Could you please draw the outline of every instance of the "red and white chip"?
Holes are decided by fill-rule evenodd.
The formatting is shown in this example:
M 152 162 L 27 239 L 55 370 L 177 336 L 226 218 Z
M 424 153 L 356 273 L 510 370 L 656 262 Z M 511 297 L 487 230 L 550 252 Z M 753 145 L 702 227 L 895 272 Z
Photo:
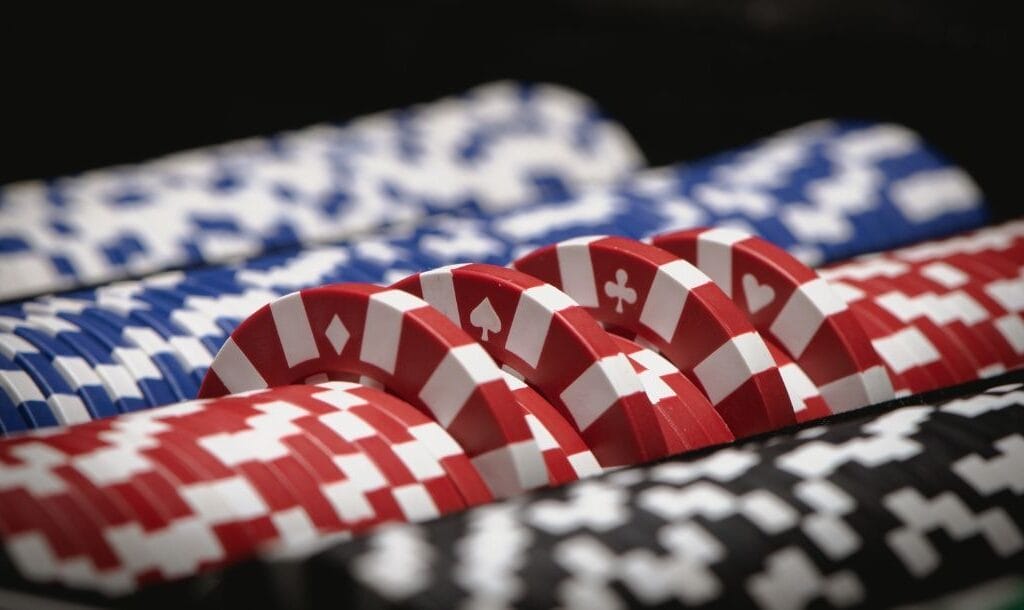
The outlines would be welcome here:
M 739 307 L 753 324 L 765 337 L 786 351 L 815 384 L 833 412 L 841 412 L 889 400 L 894 396 L 893 386 L 879 357 L 854 315 L 823 279 L 811 269 L 786 252 L 762 239 L 734 229 L 693 229 L 656 236 L 652 243 L 692 262 L 709 276 Z
M 321 373 L 345 372 L 372 377 L 407 402 L 429 414 L 462 446 L 496 497 L 506 497 L 546 483 L 546 471 L 541 453 L 517 410 L 509 407 L 515 403 L 494 362 L 477 342 L 430 305 L 405 291 L 352 283 L 314 288 L 286 295 L 257 310 L 234 331 L 215 358 L 200 389 L 200 397 L 212 397 L 249 390 L 299 383 Z
M 420 296 L 478 339 L 496 361 L 514 370 L 543 395 L 579 432 L 603 467 L 628 465 L 663 457 L 667 452 L 653 409 L 636 374 L 625 356 L 611 338 L 587 312 L 568 296 L 553 286 L 521 272 L 491 265 L 469 264 L 441 268 L 410 276 L 394 286 Z
M 553 486 L 560 485 L 601 473 L 603 469 L 580 435 L 558 411 L 536 391 L 509 371 L 503 371 L 506 382 L 512 391 L 537 442 L 543 451 L 548 470 L 549 484 Z
M 490 502 L 494 499 L 483 479 L 461 447 L 440 425 L 404 401 L 379 389 L 343 380 L 324 380 L 316 384 L 323 389 L 341 390 L 356 397 L 351 400 L 352 408 L 385 433 L 403 443 L 417 441 L 428 454 L 425 458 L 437 463 L 443 468 L 462 496 L 468 506 L 474 506 Z M 387 426 L 380 417 L 390 418 L 397 427 Z M 369 413 L 367 409 L 376 409 L 377 415 Z M 359 399 L 367 401 L 362 404 Z
M 854 313 L 893 380 L 894 392 L 897 397 L 924 392 L 944 387 L 943 379 L 951 378 L 951 374 L 940 353 L 916 326 L 901 321 L 876 303 L 862 290 L 841 280 L 831 280 L 830 285 Z M 938 369 L 934 375 L 931 369 Z
M 793 423 L 793 411 L 780 375 L 759 333 L 718 287 L 706 275 L 691 264 L 664 250 L 626 238 L 595 236 L 569 240 L 536 250 L 514 262 L 516 268 L 559 287 L 615 332 L 624 329 L 648 341 L 704 392 L 737 437 L 760 433 Z
M 129 592 L 147 582 L 185 577 L 266 551 L 293 550 L 395 520 L 423 520 L 466 506 L 441 464 L 406 427 L 385 413 L 396 399 L 376 390 L 334 383 L 330 387 L 292 386 L 205 401 L 193 401 L 57 430 L 36 432 L 0 441 L 0 531 L 5 552 L 27 578 L 117 594 Z
M 796 420 L 800 423 L 819 419 L 832 414 L 824 398 L 820 393 L 817 387 L 798 364 L 783 350 L 771 342 L 765 342 L 780 372 L 791 402 Z
M 663 434 L 667 437 L 671 434 L 677 438 L 674 445 L 669 445 L 676 453 L 733 441 L 735 437 L 721 416 L 703 393 L 674 366 L 652 348 L 645 347 L 622 336 L 613 335 L 616 342 L 629 358 L 640 377 L 645 389 L 663 421 Z
M 915 266 L 881 254 L 822 270 L 822 276 L 834 281 L 842 280 L 870 293 L 873 301 L 889 313 L 903 322 L 921 326 L 920 319 L 932 322 L 922 331 L 934 335 L 933 325 L 945 333 L 946 338 L 936 340 L 935 345 L 941 350 L 945 362 L 952 370 L 956 381 L 961 382 L 992 376 L 1004 372 L 1007 367 L 1003 360 L 1005 340 L 987 326 L 991 315 L 970 292 L 974 292 L 968 275 L 948 265 L 941 267 L 931 263 Z M 928 268 L 934 277 L 929 277 L 922 272 Z
M 357 447 L 374 462 L 388 480 L 392 494 L 402 510 L 404 521 L 422 521 L 466 507 L 461 494 L 437 459 L 397 421 L 387 416 L 383 410 L 401 401 L 379 390 L 352 384 L 339 383 L 331 387 L 291 386 L 280 389 L 288 392 L 277 392 L 289 406 L 300 406 L 313 416 L 294 419 L 294 425 L 314 435 L 325 427 Z

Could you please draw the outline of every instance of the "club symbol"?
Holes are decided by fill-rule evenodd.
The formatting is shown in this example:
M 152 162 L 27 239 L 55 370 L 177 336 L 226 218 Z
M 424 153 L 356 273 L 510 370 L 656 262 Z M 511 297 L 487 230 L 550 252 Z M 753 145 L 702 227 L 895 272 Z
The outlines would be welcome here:
M 615 273 L 616 282 L 606 281 L 604 287 L 605 294 L 609 297 L 616 300 L 616 305 L 615 312 L 621 314 L 623 311 L 623 302 L 630 304 L 634 304 L 637 299 L 637 291 L 627 285 L 628 279 L 628 273 L 623 269 L 618 269 Z

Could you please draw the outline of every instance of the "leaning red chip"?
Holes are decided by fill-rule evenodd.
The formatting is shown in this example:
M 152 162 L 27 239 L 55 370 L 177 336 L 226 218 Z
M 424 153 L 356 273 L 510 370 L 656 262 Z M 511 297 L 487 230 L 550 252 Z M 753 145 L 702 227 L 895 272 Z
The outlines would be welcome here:
M 732 441 L 734 437 L 725 422 L 704 394 L 674 366 L 654 350 L 621 336 L 613 335 L 618 345 L 630 358 L 655 406 L 667 424 L 679 439 L 679 452 L 691 450 Z
M 293 293 L 268 304 L 249 317 L 232 334 L 213 361 L 199 394 L 204 397 L 302 382 L 316 374 L 346 372 L 370 376 L 439 422 L 463 447 L 496 496 L 505 497 L 546 483 L 546 472 L 540 451 L 519 414 L 507 406 L 514 403 L 496 365 L 477 342 L 428 304 L 406 292 L 364 284 L 337 284 Z
M 892 384 L 880 359 L 854 315 L 821 277 L 790 254 L 762 239 L 734 229 L 693 229 L 658 236 L 653 239 L 654 244 L 692 262 L 728 294 L 762 334 L 787 352 L 816 385 L 833 412 L 841 412 L 891 399 L 894 394 Z
M 515 370 L 544 396 L 579 431 L 603 466 L 629 465 L 665 456 L 666 450 L 655 415 L 639 380 L 626 357 L 602 328 L 585 310 L 557 288 L 524 273 L 492 265 L 468 264 L 437 269 L 405 278 L 394 286 L 422 297 L 478 339 L 496 361 Z
M 535 390 L 522 380 L 507 371 L 503 371 L 506 382 L 513 393 L 534 436 L 543 452 L 548 470 L 549 485 L 556 486 L 601 473 L 602 469 L 593 453 L 586 444 L 576 429 L 545 399 Z
M 515 261 L 516 268 L 558 286 L 614 331 L 624 329 L 648 341 L 703 391 L 737 437 L 759 433 L 793 423 L 792 409 L 781 378 L 760 335 L 728 298 L 698 269 L 675 255 L 655 247 L 621 237 L 594 236 L 574 239 L 538 249 Z

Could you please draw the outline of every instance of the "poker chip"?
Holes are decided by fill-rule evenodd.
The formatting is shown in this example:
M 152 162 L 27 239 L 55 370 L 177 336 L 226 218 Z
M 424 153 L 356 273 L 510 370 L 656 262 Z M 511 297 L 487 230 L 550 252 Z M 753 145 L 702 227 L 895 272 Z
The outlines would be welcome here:
M 919 270 L 897 261 L 880 258 L 873 261 L 867 260 L 827 270 L 829 275 L 842 278 L 846 274 L 856 274 L 858 278 L 847 280 L 874 292 L 873 300 L 902 321 L 916 323 L 918 318 L 925 318 L 945 333 L 949 341 L 936 346 L 949 345 L 951 353 L 943 353 L 944 359 L 960 380 L 971 380 L 996 375 L 1006 370 L 997 346 L 988 335 L 974 328 L 975 322 L 982 322 L 988 315 L 977 302 L 964 291 L 950 290 L 939 283 L 920 274 Z M 888 268 L 884 275 L 865 277 L 864 269 L 874 265 Z
M 581 436 L 555 408 L 535 390 L 514 374 L 506 370 L 502 370 L 503 376 L 521 409 L 534 437 L 543 453 L 548 472 L 549 485 L 559 485 L 598 474 L 603 471 L 598 461 Z
M 946 297 L 955 300 L 954 306 L 972 331 L 983 336 L 997 353 L 1003 365 L 1008 369 L 1015 368 L 1024 361 L 1024 323 L 1017 312 L 1020 308 L 1017 303 L 1024 305 L 1024 289 L 1012 286 L 1020 277 L 1019 269 L 1011 262 L 1006 250 L 979 249 L 973 252 L 944 252 L 937 258 L 921 255 L 933 253 L 931 246 L 922 248 L 912 247 L 891 252 L 891 258 L 914 267 L 918 275 L 939 286 L 947 293 Z M 985 244 L 988 233 L 999 233 L 1000 226 L 989 231 L 950 240 L 962 242 L 969 239 L 974 243 Z
M 521 417 L 509 407 L 514 402 L 495 365 L 480 345 L 425 302 L 401 291 L 362 284 L 339 284 L 292 293 L 265 306 L 241 323 L 215 358 L 198 394 L 200 398 L 302 382 L 313 375 L 334 371 L 356 373 L 376 379 L 394 393 L 438 421 L 466 451 L 496 497 L 504 497 L 545 483 L 546 477 L 542 456 Z
M 71 322 L 61 317 L 35 314 L 30 314 L 25 321 L 38 327 L 70 347 L 91 367 L 99 379 L 118 412 L 123 413 L 140 410 L 147 406 L 147 402 L 138 383 L 127 368 L 112 359 L 111 354 L 98 342 Z
M 193 336 L 173 321 L 165 311 L 153 303 L 136 297 L 141 291 L 139 284 L 121 284 L 96 289 L 97 305 L 106 310 L 116 311 L 121 316 L 106 318 L 117 324 L 123 324 L 121 335 L 156 359 L 166 354 L 174 356 L 180 368 L 188 375 L 188 380 L 180 381 L 182 393 L 189 398 L 194 397 L 215 351 L 210 351 L 200 338 Z
M 831 410 L 816 386 L 799 365 L 783 350 L 769 340 L 766 344 L 772 357 L 778 368 L 792 405 L 795 418 L 798 423 L 816 420 L 831 415 Z
M 324 381 L 316 384 L 320 387 L 330 389 L 340 388 L 357 395 L 370 395 L 373 400 L 356 406 L 361 410 L 375 409 L 376 415 L 364 413 L 364 418 L 370 418 L 382 432 L 390 431 L 395 442 L 408 442 L 410 438 L 417 440 L 430 457 L 442 467 L 469 507 L 491 502 L 494 498 L 483 479 L 461 447 L 440 425 L 406 402 L 385 392 L 377 391 L 364 385 L 356 385 L 343 381 Z M 390 418 L 399 427 L 387 426 L 379 417 Z
M 21 414 L 18 409 L 18 405 L 11 399 L 6 388 L 0 388 L 0 426 L 2 434 L 7 435 L 26 430 L 30 428 Z M 0 378 L 4 374 L 0 372 Z
M 868 298 L 862 290 L 838 280 L 830 280 L 830 285 L 854 313 L 886 368 L 893 383 L 895 397 L 924 392 L 943 387 L 939 379 L 949 377 L 950 373 L 941 360 L 941 355 L 914 326 L 903 323 Z M 929 371 L 928 367 L 939 367 L 943 371 L 938 378 Z
M 891 310 L 898 307 L 904 311 L 918 309 L 922 315 L 928 316 L 949 335 L 967 358 L 973 368 L 974 375 L 971 380 L 998 375 L 1006 370 L 1000 359 L 996 348 L 986 336 L 968 327 L 972 314 L 978 310 L 975 306 L 972 310 L 960 295 L 921 275 L 914 270 L 892 279 L 892 283 L 901 288 L 900 297 L 895 298 L 895 302 L 883 305 Z M 878 297 L 884 299 L 896 296 L 891 294 Z
M 293 387 L 287 392 L 276 392 L 291 404 L 300 406 L 315 414 L 318 423 L 329 427 L 372 459 L 388 479 L 397 500 L 401 503 L 405 521 L 420 521 L 465 508 L 466 502 L 440 463 L 399 421 L 389 417 L 384 412 L 400 400 L 380 390 L 349 383 L 337 382 L 326 386 L 311 387 L 307 386 Z M 308 418 L 296 419 L 296 425 L 302 429 Z M 413 408 L 406 403 L 405 408 Z
M 343 125 L 326 125 L 174 154 L 136 165 L 92 170 L 80 175 L 0 186 L 6 223 L 1 227 L 0 299 L 9 299 L 86 286 L 175 267 L 210 265 L 261 253 L 347 239 L 395 224 L 419 221 L 428 214 L 465 213 L 480 215 L 531 203 L 564 199 L 573 185 L 614 181 L 639 166 L 641 158 L 629 135 L 578 94 L 548 85 L 493 83 L 427 105 L 355 119 Z
M 612 335 L 617 344 L 628 357 L 641 379 L 647 393 L 665 424 L 677 439 L 675 446 L 668 444 L 673 454 L 717 444 L 734 441 L 734 437 L 724 420 L 707 398 L 694 384 L 669 362 L 655 351 L 619 335 Z
M 348 384 L 321 386 L 295 386 L 206 401 L 191 402 L 86 424 L 42 436 L 23 436 L 0 443 L 0 521 L 7 550 L 19 556 L 18 537 L 46 528 L 51 555 L 46 558 L 51 579 L 75 586 L 75 575 L 66 569 L 85 558 L 93 566 L 85 580 L 113 594 L 149 582 L 191 576 L 266 550 L 303 548 L 323 535 L 362 531 L 388 521 L 427 518 L 466 506 L 438 461 L 429 459 L 423 443 L 383 410 L 396 401 L 382 392 Z M 28 526 L 23 524 L 25 507 L 38 502 L 48 508 Z M 372 405 L 365 397 L 382 398 Z M 335 518 L 324 520 L 325 511 Z M 53 524 L 41 518 L 51 515 Z
M 103 351 L 110 356 L 111 360 L 123 366 L 135 381 L 149 407 L 171 404 L 180 400 L 165 379 L 161 370 L 145 352 L 130 345 L 120 337 L 116 330 L 97 320 L 91 319 L 85 315 L 61 311 L 60 317 L 75 325 L 82 333 L 86 333 L 102 346 Z
M 421 297 L 479 341 L 498 363 L 515 371 L 530 385 L 537 389 L 579 432 L 603 467 L 633 464 L 664 456 L 666 450 L 654 411 L 628 359 L 595 320 L 568 296 L 553 286 L 519 271 L 484 264 L 468 264 L 440 268 L 408 277 L 393 285 Z
M 259 549 L 286 541 L 298 542 L 313 535 L 305 530 L 315 527 L 313 519 L 299 515 L 320 498 L 315 489 L 300 495 L 298 482 L 302 480 L 295 469 L 285 472 L 281 468 L 281 462 L 294 457 L 275 434 L 269 434 L 240 412 L 250 405 L 244 400 L 212 401 L 204 403 L 179 403 L 185 407 L 178 413 L 158 419 L 163 428 L 151 458 L 171 467 L 171 459 L 179 460 L 175 466 L 179 471 L 178 494 L 184 497 L 203 526 L 208 527 L 221 544 L 224 563 L 244 557 Z M 326 530 L 332 532 L 343 528 L 336 519 Z M 250 412 L 245 413 L 259 418 L 260 411 Z
M 649 342 L 705 393 L 737 437 L 760 433 L 793 423 L 793 411 L 779 373 L 760 335 L 735 306 L 707 276 L 691 264 L 664 250 L 624 238 L 596 236 L 569 240 L 539 249 L 515 261 L 516 268 L 561 288 L 601 321 L 615 328 L 627 329 Z
M 821 277 L 787 253 L 765 241 L 733 229 L 694 229 L 656 236 L 651 243 L 692 262 L 709 276 L 736 304 L 765 337 L 786 351 L 815 384 L 833 412 L 842 412 L 891 399 L 895 393 L 879 357 L 852 313 Z
M 0 351 L 0 387 L 7 395 L 10 401 L 17 406 L 19 412 L 29 428 L 37 428 L 58 425 L 59 423 L 46 399 L 45 390 L 40 388 L 33 377 L 20 364 L 16 364 Z
M 1 332 L 0 337 L 0 354 L 21 367 L 35 383 L 52 413 L 51 418 L 63 425 L 78 423 L 93 419 L 82 398 L 73 390 L 64 376 L 55 369 L 51 359 L 28 341 L 13 333 Z
M 86 361 L 67 345 L 30 324 L 20 321 L 18 325 L 10 330 L 21 339 L 29 342 L 45 356 L 67 384 L 75 390 L 87 409 L 90 418 L 99 418 L 112 416 L 118 413 L 100 378 Z
M 910 289 L 899 285 L 883 276 L 878 276 L 861 279 L 846 277 L 841 278 L 847 283 L 851 284 L 865 292 L 874 304 L 899 320 L 902 324 L 915 326 L 939 353 L 943 367 L 949 373 L 943 380 L 943 386 L 947 387 L 975 379 L 978 373 L 976 361 L 966 353 L 966 348 L 949 332 L 936 323 L 935 318 L 941 319 L 948 316 L 940 305 L 938 313 L 927 314 L 911 300 L 913 296 Z M 839 272 L 829 270 L 828 275 L 839 278 Z M 915 282 L 908 280 L 907 284 L 912 286 Z

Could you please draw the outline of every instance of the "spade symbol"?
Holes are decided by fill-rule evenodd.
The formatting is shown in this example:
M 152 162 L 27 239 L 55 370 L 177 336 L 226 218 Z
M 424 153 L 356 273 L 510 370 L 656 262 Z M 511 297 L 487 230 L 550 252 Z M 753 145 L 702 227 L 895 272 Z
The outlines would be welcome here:
M 482 333 L 482 340 L 488 340 L 488 333 L 499 333 L 502 329 L 502 324 L 489 299 L 485 298 L 470 312 L 470 321 L 472 325 L 481 329 Z

